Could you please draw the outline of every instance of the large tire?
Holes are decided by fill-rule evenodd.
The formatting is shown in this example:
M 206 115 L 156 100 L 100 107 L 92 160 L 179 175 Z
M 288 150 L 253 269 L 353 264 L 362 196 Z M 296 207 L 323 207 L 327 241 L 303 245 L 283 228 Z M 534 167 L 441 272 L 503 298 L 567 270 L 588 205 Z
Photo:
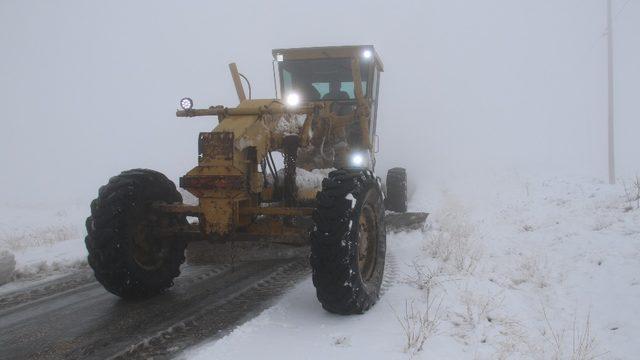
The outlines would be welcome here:
M 386 237 L 383 196 L 378 182 L 369 170 L 335 170 L 323 181 L 322 189 L 316 196 L 316 208 L 313 215 L 315 225 L 311 235 L 311 254 L 310 261 L 313 273 L 313 281 L 317 293 L 317 297 L 324 309 L 330 312 L 344 315 L 365 313 L 378 300 L 383 277 L 386 248 Z
M 388 171 L 386 182 L 387 196 L 385 200 L 386 209 L 394 212 L 403 213 L 407 212 L 407 176 L 405 168 L 393 168 Z
M 100 188 L 98 198 L 91 203 L 91 215 L 86 222 L 87 234 L 85 241 L 88 252 L 88 262 L 93 269 L 97 280 L 109 291 L 125 299 L 136 299 L 149 297 L 162 292 L 173 285 L 173 279 L 179 275 L 181 265 L 184 261 L 185 241 L 166 237 L 155 239 L 151 233 L 153 229 L 186 223 L 186 218 L 177 215 L 159 214 L 151 211 L 150 206 L 153 202 L 175 203 L 183 201 L 173 182 L 160 173 L 145 169 L 123 171 L 120 175 L 112 177 L 106 185 Z

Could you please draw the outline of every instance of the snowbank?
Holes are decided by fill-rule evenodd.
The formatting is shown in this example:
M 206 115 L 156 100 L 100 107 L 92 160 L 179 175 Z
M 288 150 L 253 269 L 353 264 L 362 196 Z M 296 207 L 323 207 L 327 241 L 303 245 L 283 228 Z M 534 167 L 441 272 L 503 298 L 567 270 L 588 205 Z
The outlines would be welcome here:
M 88 212 L 88 207 L 71 205 L 44 205 L 18 206 L 5 204 L 0 206 L 0 253 L 4 251 L 12 255 L 4 260 L 0 257 L 0 281 L 4 276 L 7 280 L 39 278 L 85 266 L 87 253 L 83 240 L 84 233 L 83 224 Z
M 365 315 L 344 317 L 330 314 L 320 308 L 310 279 L 301 283 L 274 306 L 218 341 L 186 352 L 183 357 L 193 359 L 233 359 L 270 358 L 341 359 L 367 358 L 378 359 L 588 359 L 595 358 L 630 359 L 640 352 L 640 317 L 636 309 L 640 299 L 640 210 L 631 204 L 623 189 L 588 180 L 567 181 L 558 179 L 540 181 L 503 179 L 484 189 L 473 185 L 413 199 L 411 209 L 433 211 L 426 232 L 399 233 L 388 235 L 389 252 L 385 283 L 386 290 L 379 303 Z
M 75 269 L 81 268 L 87 265 L 86 259 L 88 254 L 82 238 L 75 238 L 48 245 L 37 247 L 33 247 L 15 252 L 16 268 L 14 278 L 19 279 L 26 279 L 45 276 L 56 273 L 68 271 Z

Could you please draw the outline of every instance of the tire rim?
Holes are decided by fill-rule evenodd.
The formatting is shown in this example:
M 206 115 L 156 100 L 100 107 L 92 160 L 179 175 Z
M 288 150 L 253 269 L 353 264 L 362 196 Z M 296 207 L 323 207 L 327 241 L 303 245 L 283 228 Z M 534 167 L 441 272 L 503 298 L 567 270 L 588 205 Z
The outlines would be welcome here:
M 377 224 L 375 218 L 375 212 L 370 204 L 365 204 L 362 209 L 358 221 L 359 230 L 358 233 L 358 266 L 362 279 L 366 282 L 370 280 L 373 276 L 376 263 L 377 243 Z
M 133 258 L 137 265 L 146 270 L 156 270 L 161 267 L 168 252 L 168 247 L 165 239 L 157 239 L 151 236 L 149 236 L 150 228 L 145 222 L 137 226 L 133 232 L 132 240 L 133 244 Z

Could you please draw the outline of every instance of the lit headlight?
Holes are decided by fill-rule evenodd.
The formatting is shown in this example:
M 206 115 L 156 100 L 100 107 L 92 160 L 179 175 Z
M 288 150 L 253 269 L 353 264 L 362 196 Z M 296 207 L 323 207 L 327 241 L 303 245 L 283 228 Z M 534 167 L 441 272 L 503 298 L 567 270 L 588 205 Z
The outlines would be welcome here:
M 295 107 L 299 105 L 300 101 L 300 96 L 296 93 L 292 93 L 286 96 L 286 104 L 291 107 Z
M 350 165 L 354 167 L 363 167 L 365 163 L 365 159 L 363 155 L 359 153 L 354 153 L 356 154 L 351 155 L 350 161 Z
M 189 110 L 193 108 L 193 103 L 192 99 L 188 98 L 184 98 L 180 100 L 180 107 L 184 110 Z
M 363 51 L 362 56 L 364 59 L 368 59 L 371 58 L 372 54 L 371 50 L 367 50 L 369 49 Z

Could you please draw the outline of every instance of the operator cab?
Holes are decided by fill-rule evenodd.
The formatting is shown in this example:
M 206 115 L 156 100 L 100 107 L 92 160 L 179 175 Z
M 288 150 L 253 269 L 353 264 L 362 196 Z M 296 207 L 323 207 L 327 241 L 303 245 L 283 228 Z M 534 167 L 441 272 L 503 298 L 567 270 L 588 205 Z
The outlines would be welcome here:
M 351 59 L 347 58 L 341 59 L 328 59 L 294 60 L 283 61 L 279 64 L 281 79 L 282 94 L 285 94 L 285 100 L 288 94 L 297 92 L 303 102 L 310 102 L 322 100 L 335 101 L 351 100 L 352 101 L 356 99 L 353 76 L 351 69 Z M 366 97 L 367 91 L 367 71 L 370 65 L 365 63 L 360 65 L 361 69 L 362 87 L 363 93 Z
M 371 45 L 363 46 L 337 46 L 273 50 L 274 64 L 278 64 L 279 90 L 279 98 L 283 99 L 286 106 L 294 108 L 299 105 L 306 104 L 322 103 L 329 112 L 343 119 L 352 119 L 342 125 L 338 122 L 331 122 L 328 129 L 323 129 L 327 122 L 315 121 L 311 125 L 314 135 L 311 142 L 317 149 L 325 145 L 325 136 L 332 136 L 336 154 L 335 158 L 341 159 L 347 157 L 346 152 L 361 149 L 370 149 L 375 140 L 378 106 L 378 94 L 380 74 L 383 70 L 382 62 Z M 368 108 L 366 119 L 360 119 L 356 115 L 362 107 Z M 338 148 L 346 142 L 347 146 L 345 149 Z M 371 165 L 376 164 L 371 153 Z
M 360 86 L 363 99 L 369 99 L 373 104 L 377 103 L 378 82 L 379 74 L 383 69 L 381 62 L 372 46 L 341 46 L 337 47 L 322 47 L 273 50 L 274 60 L 278 63 L 280 92 L 280 96 L 286 100 L 293 95 L 293 98 L 302 103 L 306 103 L 322 101 L 335 101 L 351 103 L 357 103 L 358 93 L 354 79 L 355 72 L 353 59 L 357 59 L 359 67 Z

